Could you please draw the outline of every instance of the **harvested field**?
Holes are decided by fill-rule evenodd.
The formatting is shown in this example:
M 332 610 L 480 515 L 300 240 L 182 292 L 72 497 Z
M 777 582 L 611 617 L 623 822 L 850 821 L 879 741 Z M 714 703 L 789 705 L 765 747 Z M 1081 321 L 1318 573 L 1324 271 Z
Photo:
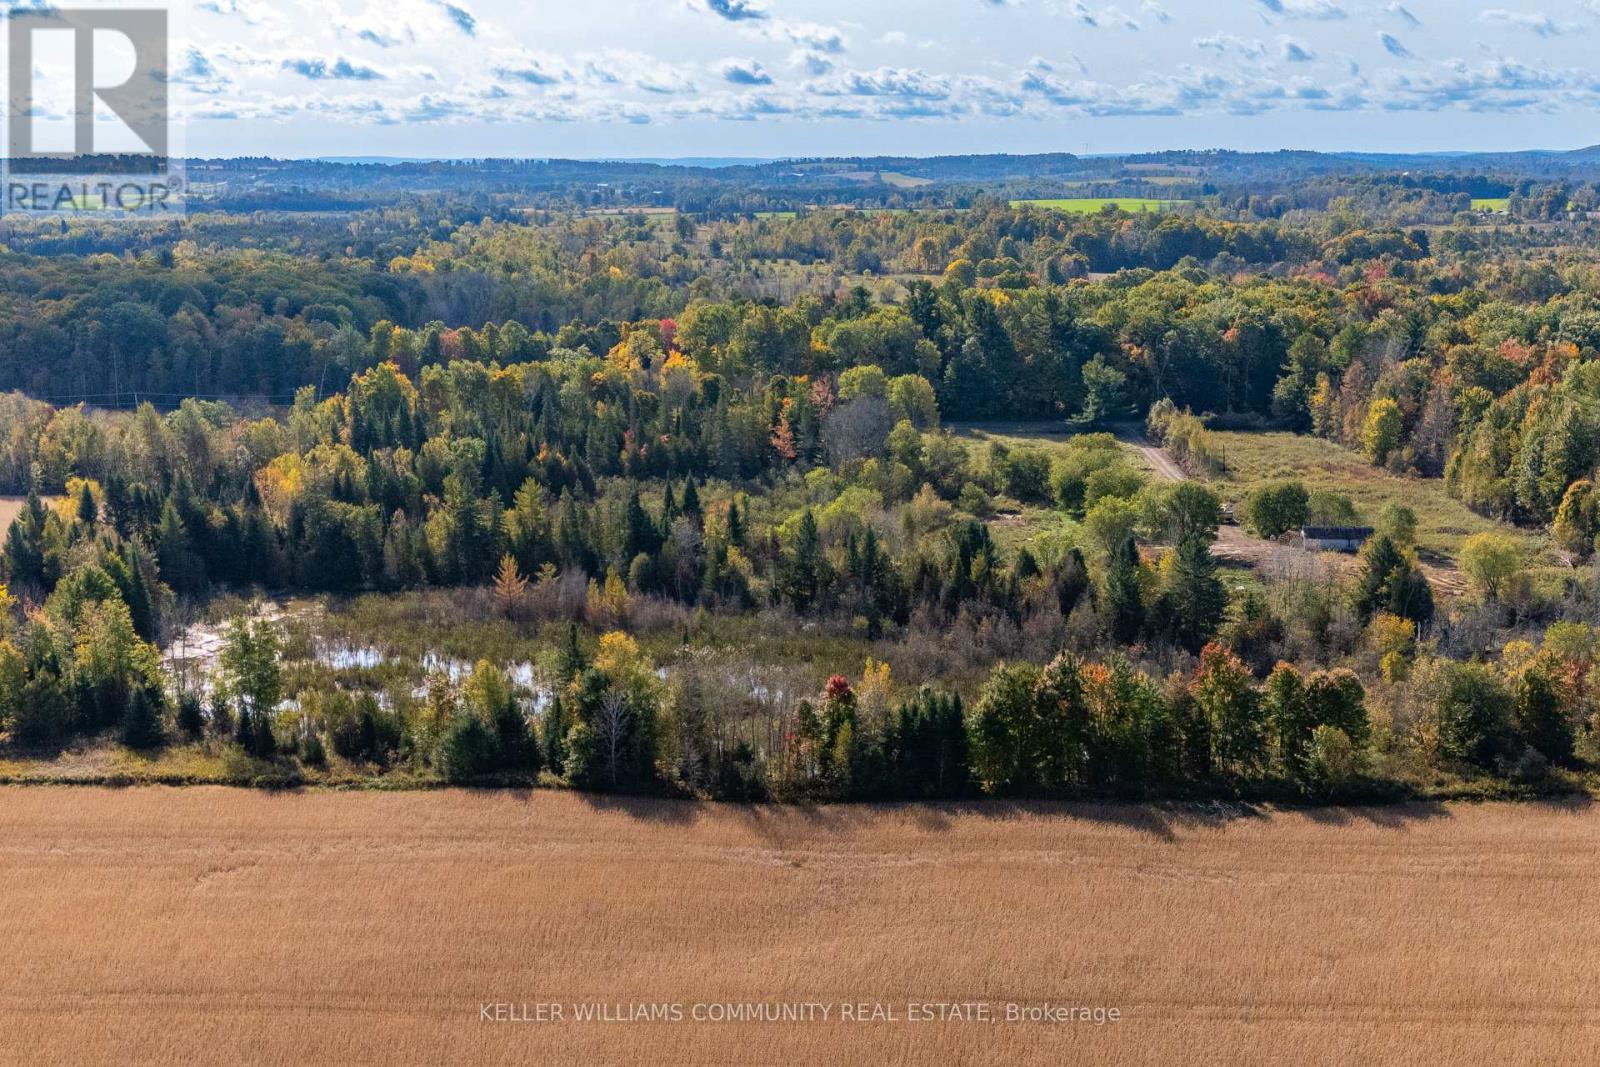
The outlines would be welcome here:
M 1449 806 L 1266 814 L 1219 808 L 973 806 L 794 809 L 599 800 L 561 793 L 269 793 L 222 789 L 0 788 L 0 935 L 8 965 L 0 975 L 0 1061 L 33 1064 L 840 1063 L 973 1064 L 1537 1064 L 1575 1061 L 1600 1040 L 1600 979 L 1589 955 L 1599 941 L 1600 813 L 1582 806 Z M 829 1005 L 828 1022 L 693 1023 L 696 1004 Z M 1119 1022 L 1004 1022 L 1005 1003 L 1118 1009 Z M 909 1022 L 911 1001 L 982 1002 L 999 1022 Z M 684 1022 L 575 1022 L 579 1003 L 628 1014 L 646 1004 L 679 1005 Z M 563 1022 L 484 1022 L 484 1004 L 530 1018 L 545 1001 L 563 1005 Z M 881 1004 L 895 1020 L 841 1022 L 843 1004 Z

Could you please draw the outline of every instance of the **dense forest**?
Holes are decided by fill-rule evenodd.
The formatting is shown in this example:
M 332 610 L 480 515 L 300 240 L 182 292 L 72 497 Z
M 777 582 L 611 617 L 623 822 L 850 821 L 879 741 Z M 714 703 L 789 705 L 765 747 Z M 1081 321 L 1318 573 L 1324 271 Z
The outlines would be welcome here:
M 1404 181 L 1379 175 L 1327 177 L 1169 212 L 1076 214 L 988 198 L 929 210 L 590 214 L 450 196 L 316 218 L 206 212 L 164 227 L 17 226 L 0 277 L 0 488 L 19 508 L 4 537 L 0 731 L 15 753 L 40 755 L 113 738 L 140 752 L 182 747 L 228 759 L 231 778 L 288 781 L 336 773 L 802 799 L 1011 795 L 1403 795 L 1436 785 L 1569 786 L 1596 764 L 1600 586 L 1587 562 L 1600 535 L 1600 291 L 1586 189 L 1563 182 Z M 1327 438 L 1391 475 L 1432 481 L 1477 513 L 1549 541 L 1540 561 L 1501 533 L 1473 536 L 1453 561 L 1472 582 L 1465 597 L 1435 588 L 1408 508 L 1359 517 L 1349 499 L 1284 477 L 1233 502 L 1207 482 L 1229 462 L 1212 435 L 1220 429 L 1280 429 Z M 238 597 L 320 596 L 399 627 L 450 616 L 494 636 L 464 669 L 404 685 L 305 666 L 283 628 Z M 1264 541 L 1365 518 L 1375 529 L 1348 573 L 1230 575 L 1214 549 L 1229 521 Z M 198 617 L 233 614 L 218 661 L 200 679 L 175 671 L 162 655 Z M 1153 480 L 1124 442 L 1145 433 L 1194 477 Z M 1070 432 L 1049 447 L 972 436 L 1000 419 Z M 526 679 L 489 648 L 516 639 L 540 650 Z M 1517 214 L 1490 219 L 1470 207 L 1480 194 L 1506 193 Z M 754 640 L 783 663 L 728 665 Z

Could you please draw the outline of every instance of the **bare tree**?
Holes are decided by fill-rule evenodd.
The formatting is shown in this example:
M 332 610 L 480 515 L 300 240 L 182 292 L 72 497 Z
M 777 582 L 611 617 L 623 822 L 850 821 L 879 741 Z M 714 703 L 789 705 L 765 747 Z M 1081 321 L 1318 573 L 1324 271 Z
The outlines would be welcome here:
M 609 780 L 612 788 L 617 786 L 619 769 L 627 739 L 627 735 L 631 721 L 631 710 L 627 695 L 612 689 L 603 697 L 597 724 L 606 755 Z
M 823 438 L 831 460 L 838 463 L 880 454 L 883 450 L 886 437 L 893 424 L 893 416 L 887 403 L 882 397 L 862 396 L 836 406 L 824 422 Z

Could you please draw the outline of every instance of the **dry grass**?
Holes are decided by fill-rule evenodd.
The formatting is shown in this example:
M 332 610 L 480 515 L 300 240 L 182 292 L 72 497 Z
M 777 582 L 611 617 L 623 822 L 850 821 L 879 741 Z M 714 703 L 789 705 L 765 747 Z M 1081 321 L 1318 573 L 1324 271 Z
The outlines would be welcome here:
M 1483 805 L 1260 815 L 1130 808 L 748 808 L 589 800 L 568 794 L 269 794 L 242 790 L 0 788 L 0 937 L 8 964 L 0 974 L 0 1061 L 32 1064 L 233 1062 L 259 1064 L 610 1063 L 1203 1064 L 1571 1063 L 1600 1040 L 1600 915 L 1589 890 L 1600 876 L 1600 813 L 1577 807 Z M 482 1001 L 752 1001 L 933 1001 L 1044 1002 L 1120 1008 L 1118 1024 L 495 1024 L 478 1021 Z
M 1212 484 L 1229 499 L 1241 499 L 1253 488 L 1276 479 L 1297 478 L 1310 488 L 1336 491 L 1348 495 L 1365 520 L 1373 523 L 1388 503 L 1410 506 L 1418 518 L 1418 547 L 1452 560 L 1467 537 L 1480 532 L 1501 532 L 1519 540 L 1531 556 L 1545 547 L 1542 537 L 1477 514 L 1447 493 L 1443 479 L 1401 477 L 1374 466 L 1362 456 L 1326 439 L 1280 432 L 1258 433 L 1211 431 L 1212 440 L 1226 453 L 1227 473 Z
M 11 525 L 21 513 L 26 503 L 26 497 L 6 497 L 0 496 L 0 536 L 4 535 Z

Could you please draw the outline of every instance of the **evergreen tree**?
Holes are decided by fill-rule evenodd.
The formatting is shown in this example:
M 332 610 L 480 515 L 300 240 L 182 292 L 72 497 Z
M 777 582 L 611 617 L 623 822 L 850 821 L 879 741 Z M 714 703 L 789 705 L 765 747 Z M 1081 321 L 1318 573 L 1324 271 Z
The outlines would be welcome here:
M 469 782 L 492 770 L 496 759 L 496 748 L 494 734 L 477 715 L 463 712 L 452 722 L 440 744 L 436 759 L 442 773 L 448 781 L 459 783 Z
M 1217 574 L 1217 567 L 1206 538 L 1197 532 L 1187 537 L 1179 544 L 1161 601 L 1160 617 L 1173 642 L 1191 652 L 1198 653 L 1216 633 L 1227 607 L 1227 592 Z
M 177 727 L 184 736 L 192 740 L 200 740 L 204 731 L 204 718 L 201 699 L 198 694 L 191 691 L 185 691 L 179 694 L 176 721 Z
M 235 733 L 234 740 L 237 745 L 248 754 L 254 755 L 257 741 L 257 735 L 251 710 L 247 706 L 241 708 L 235 723 Z
M 558 679 L 563 686 L 582 673 L 589 665 L 589 660 L 581 644 L 577 623 L 569 622 L 566 630 L 565 639 L 557 658 L 556 669 Z
M 134 688 L 129 696 L 121 728 L 122 743 L 130 748 L 142 750 L 158 747 L 162 743 L 163 735 L 159 714 L 156 706 L 143 688 Z
M 93 495 L 86 481 L 80 488 L 77 504 L 77 521 L 87 527 L 92 527 L 97 521 L 98 511 Z
M 566 755 L 566 741 L 569 723 L 561 696 L 557 695 L 553 700 L 541 723 L 540 733 L 543 749 L 543 762 L 554 775 L 560 776 L 565 773 Z
M 780 586 L 781 596 L 792 605 L 797 612 L 804 613 L 819 605 L 831 582 L 828 563 L 823 553 L 819 530 L 812 512 L 809 508 L 803 512 L 793 545 L 786 559 Z
M 1113 639 L 1122 644 L 1131 644 L 1137 639 L 1144 626 L 1145 617 L 1139 573 L 1139 555 L 1134 538 L 1129 534 L 1114 548 L 1110 560 L 1106 583 L 1106 612 Z
M 1385 605 L 1389 597 L 1391 576 L 1402 567 L 1404 561 L 1402 553 L 1388 536 L 1380 534 L 1370 539 L 1362 548 L 1360 555 L 1360 568 L 1353 596 L 1354 606 L 1364 620 L 1370 619 L 1377 610 Z

